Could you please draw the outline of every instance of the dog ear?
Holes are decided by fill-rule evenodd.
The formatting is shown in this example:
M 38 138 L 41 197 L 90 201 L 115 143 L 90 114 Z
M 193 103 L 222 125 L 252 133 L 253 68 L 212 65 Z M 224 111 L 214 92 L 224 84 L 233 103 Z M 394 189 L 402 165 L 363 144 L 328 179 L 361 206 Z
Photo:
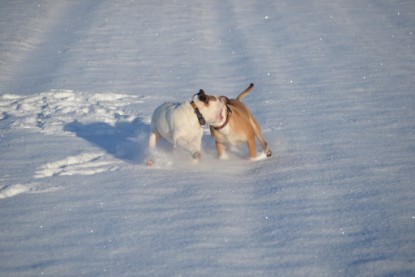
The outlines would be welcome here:
M 203 103 L 208 104 L 209 100 L 205 93 L 201 88 L 198 94 L 197 94 L 200 101 L 205 102 Z
M 199 96 L 204 95 L 206 95 L 203 89 L 200 89 L 198 93 Z
M 224 96 L 221 96 L 218 98 L 226 104 L 230 104 L 230 101 L 228 97 Z

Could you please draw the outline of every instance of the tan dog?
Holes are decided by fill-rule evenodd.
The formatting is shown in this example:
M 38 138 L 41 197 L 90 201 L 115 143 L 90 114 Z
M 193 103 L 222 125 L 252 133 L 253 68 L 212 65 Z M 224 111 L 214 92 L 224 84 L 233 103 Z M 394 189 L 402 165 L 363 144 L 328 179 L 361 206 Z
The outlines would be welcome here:
M 251 85 L 235 99 L 229 99 L 223 95 L 221 98 L 225 98 L 226 105 L 222 111 L 223 120 L 217 124 L 210 125 L 210 132 L 215 141 L 219 159 L 226 159 L 225 147 L 229 145 L 234 146 L 243 143 L 247 143 L 250 158 L 254 161 L 257 157 L 255 136 L 257 137 L 263 149 L 266 156 L 271 157 L 272 153 L 262 135 L 259 125 L 247 107 L 241 101 L 250 91 L 254 85 L 250 84 Z

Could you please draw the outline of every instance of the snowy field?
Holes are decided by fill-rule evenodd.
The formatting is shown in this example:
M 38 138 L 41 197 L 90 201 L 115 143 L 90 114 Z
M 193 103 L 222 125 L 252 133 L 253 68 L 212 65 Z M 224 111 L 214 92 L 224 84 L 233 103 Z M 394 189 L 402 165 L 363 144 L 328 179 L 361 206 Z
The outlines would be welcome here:
M 0 276 L 415 276 L 415 1 L 358 0 L 270 1 L 185 1 L 93 0 L 89 1 L 5 0 L 0 8 Z M 262 127 L 264 136 L 274 153 L 272 158 L 254 162 L 248 160 L 245 145 L 235 149 L 228 160 L 217 160 L 214 143 L 207 130 L 203 138 L 202 161 L 193 165 L 189 155 L 180 151 L 173 153 L 168 143 L 162 143 L 159 152 L 161 162 L 152 168 L 145 165 L 150 118 L 154 109 L 164 101 L 186 102 L 202 87 L 207 93 L 235 97 L 252 82 L 256 86 L 244 100 Z

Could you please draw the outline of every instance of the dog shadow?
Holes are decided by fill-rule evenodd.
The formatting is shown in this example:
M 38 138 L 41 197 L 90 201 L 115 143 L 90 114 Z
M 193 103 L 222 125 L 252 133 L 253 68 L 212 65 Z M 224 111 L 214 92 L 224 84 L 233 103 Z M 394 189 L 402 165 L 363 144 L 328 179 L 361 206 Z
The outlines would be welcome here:
M 140 163 L 145 158 L 147 141 L 146 140 L 149 134 L 150 126 L 144 123 L 141 119 L 138 118 L 131 122 L 117 122 L 114 126 L 103 122 L 95 122 L 86 124 L 76 121 L 69 123 L 64 126 L 64 130 L 73 133 L 77 136 L 104 150 L 109 154 L 118 159 L 126 161 L 130 163 Z

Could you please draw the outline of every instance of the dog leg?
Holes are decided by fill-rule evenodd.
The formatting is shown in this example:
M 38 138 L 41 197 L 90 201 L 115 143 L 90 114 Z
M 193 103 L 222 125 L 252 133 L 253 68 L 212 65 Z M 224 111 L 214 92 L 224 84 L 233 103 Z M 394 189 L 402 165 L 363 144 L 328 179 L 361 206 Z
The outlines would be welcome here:
M 262 146 L 263 149 L 265 154 L 266 154 L 267 157 L 271 157 L 272 155 L 272 151 L 268 148 L 268 144 L 264 141 L 265 144 L 263 145 Z
M 225 145 L 222 144 L 218 142 L 215 142 L 218 156 L 219 159 L 228 159 L 228 157 L 225 150 Z
M 247 144 L 249 152 L 250 159 L 253 160 L 255 159 L 257 154 L 256 149 L 256 145 L 255 136 L 252 136 L 252 137 L 248 139 Z
M 152 131 L 152 132 L 149 137 L 148 146 L 149 144 L 150 155 L 152 155 L 152 153 L 156 147 L 158 141 L 160 137 L 160 134 L 156 131 Z M 146 165 L 148 166 L 152 166 L 154 163 L 154 158 L 151 158 L 151 157 L 146 161 Z
M 150 149 L 154 149 L 155 148 L 160 137 L 160 135 L 157 131 L 153 131 L 150 135 L 148 144 Z
M 193 140 L 188 140 L 187 138 L 179 137 L 174 142 L 174 147 L 175 149 L 177 145 L 178 146 L 184 149 L 190 153 L 194 161 L 196 162 L 201 159 L 201 137 L 200 138 L 198 137 Z
M 255 134 L 259 141 L 263 150 L 267 157 L 271 157 L 272 155 L 272 151 L 268 148 L 268 144 L 267 143 L 264 139 L 259 125 L 254 118 L 251 118 L 251 123 L 254 130 Z

